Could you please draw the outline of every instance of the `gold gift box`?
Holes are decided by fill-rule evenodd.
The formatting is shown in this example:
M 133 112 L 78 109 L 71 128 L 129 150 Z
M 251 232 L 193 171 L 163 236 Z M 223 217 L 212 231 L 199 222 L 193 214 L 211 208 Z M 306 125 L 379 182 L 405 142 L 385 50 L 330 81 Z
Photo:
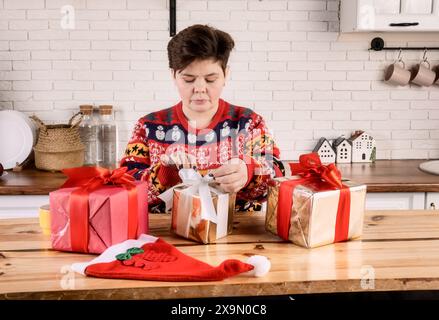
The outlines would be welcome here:
M 305 185 L 299 185 L 294 189 L 293 196 L 293 203 L 292 208 L 282 208 L 285 210 L 291 210 L 290 226 L 288 239 L 295 244 L 307 248 L 311 248 L 329 244 L 334 242 L 335 229 L 340 191 L 338 190 L 318 191 L 317 186 L 305 183 Z M 354 239 L 362 236 L 365 205 L 366 185 L 359 184 L 351 181 L 343 181 L 343 184 L 349 187 L 350 191 L 350 209 L 349 228 L 348 239 Z M 265 227 L 267 231 L 277 235 L 277 216 L 279 193 L 279 189 L 281 182 L 294 179 L 290 177 L 274 178 L 274 185 L 269 187 Z
M 201 207 L 201 200 L 199 195 L 188 195 L 183 192 L 186 186 L 175 187 L 173 194 L 172 219 L 171 230 L 177 234 L 186 238 L 191 239 L 204 244 L 213 243 L 217 240 L 232 233 L 234 211 L 235 207 L 236 193 L 230 194 L 217 191 L 217 193 L 211 191 L 212 200 L 217 214 L 217 223 L 212 222 L 204 217 Z

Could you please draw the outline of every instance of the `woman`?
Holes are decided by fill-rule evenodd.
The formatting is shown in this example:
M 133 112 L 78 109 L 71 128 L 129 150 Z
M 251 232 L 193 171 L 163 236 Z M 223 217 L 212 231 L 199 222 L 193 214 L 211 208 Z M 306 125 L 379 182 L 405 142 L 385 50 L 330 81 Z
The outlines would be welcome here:
M 260 210 L 260 203 L 267 198 L 267 181 L 270 177 L 283 175 L 283 168 L 279 159 L 279 151 L 267 129 L 263 118 L 250 109 L 233 105 L 220 98 L 229 73 L 228 60 L 235 43 L 229 34 L 211 27 L 202 25 L 193 25 L 183 30 L 171 39 L 167 46 L 169 63 L 172 77 L 181 98 L 180 102 L 170 108 L 151 113 L 138 120 L 120 165 L 139 170 L 135 174 L 136 179 L 149 181 L 148 199 L 151 212 L 164 212 L 164 204 L 157 196 L 180 181 L 178 174 L 179 168 L 195 168 L 202 174 L 210 173 L 224 192 L 237 192 L 236 211 Z

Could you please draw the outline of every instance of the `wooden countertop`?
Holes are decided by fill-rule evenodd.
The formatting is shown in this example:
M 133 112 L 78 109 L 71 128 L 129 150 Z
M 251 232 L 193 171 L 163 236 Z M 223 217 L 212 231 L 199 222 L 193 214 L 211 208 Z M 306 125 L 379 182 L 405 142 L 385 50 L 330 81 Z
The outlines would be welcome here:
M 239 296 L 283 295 L 290 294 L 406 290 L 439 290 L 439 216 L 436 211 L 368 211 L 365 218 L 364 234 L 361 240 L 334 244 L 312 249 L 307 249 L 283 242 L 279 238 L 264 231 L 264 217 L 263 213 L 236 215 L 233 234 L 214 245 L 201 245 L 172 235 L 169 231 L 170 215 L 150 215 L 151 234 L 162 238 L 178 247 L 182 252 L 213 265 L 218 264 L 228 258 L 244 259 L 253 254 L 266 255 L 272 263 L 272 269 L 265 277 L 257 278 L 241 275 L 217 282 L 164 282 L 102 279 L 87 277 L 69 271 L 68 266 L 75 262 L 90 261 L 94 256 L 81 254 L 57 252 L 50 249 L 49 237 L 42 235 L 36 219 L 20 219 L 0 220 L 0 299 L 166 299 Z M 364 281 L 365 274 L 374 276 L 373 281 Z M 364 283 L 375 287 L 364 287 Z
M 66 179 L 66 176 L 60 172 L 50 172 L 33 169 L 23 169 L 22 171 L 16 172 L 10 170 L 6 176 L 0 177 L 0 195 L 48 195 L 48 193 L 57 189 L 63 184 Z
M 368 192 L 439 192 L 439 176 L 428 174 L 418 169 L 419 164 L 427 160 L 379 160 L 373 163 L 338 164 L 344 178 L 367 184 L 367 188 Z M 45 195 L 54 190 L 60 187 L 66 178 L 61 172 L 55 173 L 42 171 L 34 169 L 24 169 L 22 172 L 16 172 L 8 171 L 8 175 L 4 176 L 0 178 L 0 195 Z
M 439 176 L 426 173 L 419 169 L 419 164 L 428 160 L 379 160 L 374 163 L 337 164 L 341 172 L 343 178 L 353 180 L 367 185 L 367 192 L 439 192 Z

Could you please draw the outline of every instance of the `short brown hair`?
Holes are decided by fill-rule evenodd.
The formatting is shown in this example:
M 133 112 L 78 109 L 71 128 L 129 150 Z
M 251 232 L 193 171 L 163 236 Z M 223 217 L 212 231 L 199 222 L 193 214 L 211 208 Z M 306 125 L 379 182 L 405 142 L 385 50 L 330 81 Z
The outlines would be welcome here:
M 196 24 L 186 28 L 174 36 L 169 42 L 167 47 L 169 63 L 169 67 L 175 71 L 179 71 L 185 68 L 195 60 L 200 60 L 213 59 L 215 62 L 219 60 L 224 73 L 226 68 L 230 53 L 230 52 L 234 47 L 234 41 L 231 36 L 227 33 L 209 26 L 207 25 Z

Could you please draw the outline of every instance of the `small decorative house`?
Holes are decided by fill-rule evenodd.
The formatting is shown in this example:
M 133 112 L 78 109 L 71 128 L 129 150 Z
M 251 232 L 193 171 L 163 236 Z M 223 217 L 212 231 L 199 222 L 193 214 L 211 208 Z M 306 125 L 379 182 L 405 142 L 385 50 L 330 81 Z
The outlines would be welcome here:
M 352 162 L 374 162 L 376 157 L 376 143 L 372 136 L 363 131 L 355 131 L 349 139 L 352 145 Z
M 322 137 L 323 138 L 320 138 L 313 151 L 313 152 L 317 152 L 320 158 L 322 163 L 334 163 L 336 159 L 336 154 L 333 148 L 330 143 L 326 138 Z
M 336 162 L 339 163 L 351 163 L 352 157 L 352 147 L 351 142 L 344 137 L 344 135 L 342 135 L 333 142 L 332 146 L 336 153 Z

